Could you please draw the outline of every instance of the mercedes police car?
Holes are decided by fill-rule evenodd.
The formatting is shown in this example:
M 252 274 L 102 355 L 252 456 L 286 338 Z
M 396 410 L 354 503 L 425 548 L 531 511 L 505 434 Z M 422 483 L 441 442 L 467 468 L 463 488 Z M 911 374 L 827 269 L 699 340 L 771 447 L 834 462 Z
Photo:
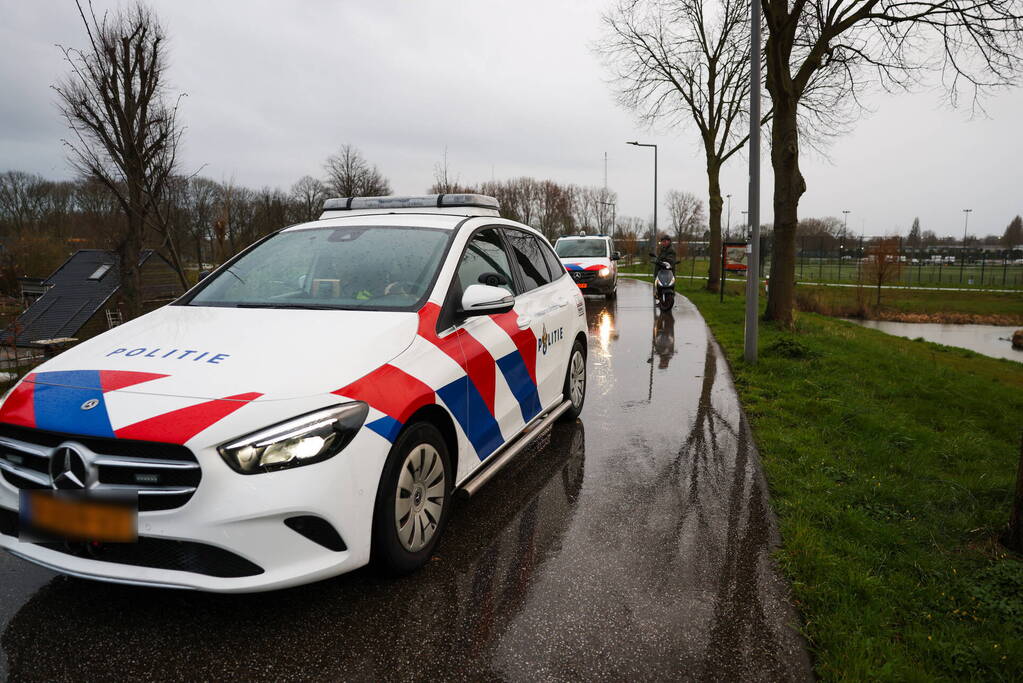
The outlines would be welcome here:
M 318 580 L 373 563 L 390 574 L 411 571 L 429 559 L 445 526 L 454 492 L 471 494 L 556 419 L 573 419 L 582 410 L 586 386 L 586 326 L 583 298 L 544 237 L 525 225 L 498 218 L 498 203 L 491 197 L 463 195 L 329 199 L 319 220 L 282 229 L 249 247 L 171 304 L 78 345 L 32 371 L 3 398 L 0 419 L 0 546 L 19 557 L 67 574 L 114 582 L 232 592 L 268 590 Z
M 563 237 L 558 239 L 555 245 L 556 253 L 580 290 L 586 294 L 602 294 L 609 298 L 616 296 L 618 274 L 616 262 L 621 258 L 620 252 L 615 251 L 612 239 L 604 234 L 603 235 Z

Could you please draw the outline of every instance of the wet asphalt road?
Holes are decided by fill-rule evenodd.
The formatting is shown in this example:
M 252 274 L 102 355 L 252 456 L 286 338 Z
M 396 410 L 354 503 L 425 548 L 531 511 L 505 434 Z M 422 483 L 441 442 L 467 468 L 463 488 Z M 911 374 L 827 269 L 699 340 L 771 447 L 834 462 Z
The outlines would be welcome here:
M 178 679 L 349 680 L 802 680 L 812 675 L 785 588 L 769 558 L 777 537 L 760 465 L 725 362 L 694 307 L 680 297 L 674 312 L 655 316 L 648 285 L 623 280 L 616 302 L 586 301 L 591 333 L 587 403 L 579 422 L 556 427 L 471 500 L 457 504 L 436 558 L 419 573 L 397 580 L 382 580 L 362 571 L 317 584 L 268 594 L 229 596 L 113 586 L 54 575 L 4 554 L 0 555 L 0 677 L 16 680 Z

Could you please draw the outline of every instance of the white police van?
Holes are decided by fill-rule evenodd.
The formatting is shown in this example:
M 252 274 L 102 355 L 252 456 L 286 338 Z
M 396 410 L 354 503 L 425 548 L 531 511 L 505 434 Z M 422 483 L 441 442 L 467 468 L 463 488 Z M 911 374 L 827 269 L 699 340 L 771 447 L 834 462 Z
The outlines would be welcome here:
M 584 294 L 604 294 L 608 299 L 616 296 L 618 274 L 617 261 L 621 259 L 621 254 L 615 250 L 612 239 L 605 235 L 560 237 L 555 244 L 556 253 L 578 287 Z
M 429 559 L 443 530 L 456 490 L 471 494 L 554 420 L 577 417 L 585 399 L 586 326 L 583 298 L 544 237 L 527 226 L 499 218 L 497 201 L 484 195 L 328 199 L 319 220 L 286 228 L 250 246 L 173 303 L 74 347 L 32 371 L 7 394 L 0 409 L 0 546 L 19 557 L 67 574 L 114 582 L 232 592 L 260 591 L 311 582 L 374 562 L 389 573 L 409 572 Z

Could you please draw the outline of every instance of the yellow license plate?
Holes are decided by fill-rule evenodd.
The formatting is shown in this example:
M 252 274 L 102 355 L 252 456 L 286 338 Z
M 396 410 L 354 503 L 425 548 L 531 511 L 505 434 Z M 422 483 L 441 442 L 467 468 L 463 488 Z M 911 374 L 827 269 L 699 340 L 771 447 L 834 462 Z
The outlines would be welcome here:
M 71 496 L 52 491 L 23 491 L 25 498 L 22 502 L 22 522 L 35 532 L 73 540 L 118 543 L 136 542 L 137 538 L 137 509 L 123 501 L 91 500 L 78 496 Z

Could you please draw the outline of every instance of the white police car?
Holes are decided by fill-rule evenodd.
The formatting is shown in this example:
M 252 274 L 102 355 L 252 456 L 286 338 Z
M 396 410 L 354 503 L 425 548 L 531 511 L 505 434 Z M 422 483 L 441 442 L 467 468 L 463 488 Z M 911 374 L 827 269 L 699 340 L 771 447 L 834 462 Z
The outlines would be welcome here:
M 559 258 L 572 277 L 578 288 L 585 294 L 604 294 L 608 299 L 616 296 L 618 274 L 617 261 L 622 257 L 614 248 L 613 242 L 610 237 L 602 235 L 576 236 L 559 238 L 556 242 L 555 249 Z
M 172 304 L 90 339 L 36 368 L 8 393 L 0 409 L 0 546 L 25 559 L 71 575 L 124 583 L 238 592 L 274 589 L 333 576 L 373 562 L 392 574 L 409 571 L 426 562 L 439 540 L 456 490 L 472 493 L 554 420 L 578 416 L 585 397 L 586 322 L 582 297 L 542 235 L 524 225 L 499 218 L 496 199 L 477 195 L 331 199 L 319 220 L 283 229 L 249 247 Z

